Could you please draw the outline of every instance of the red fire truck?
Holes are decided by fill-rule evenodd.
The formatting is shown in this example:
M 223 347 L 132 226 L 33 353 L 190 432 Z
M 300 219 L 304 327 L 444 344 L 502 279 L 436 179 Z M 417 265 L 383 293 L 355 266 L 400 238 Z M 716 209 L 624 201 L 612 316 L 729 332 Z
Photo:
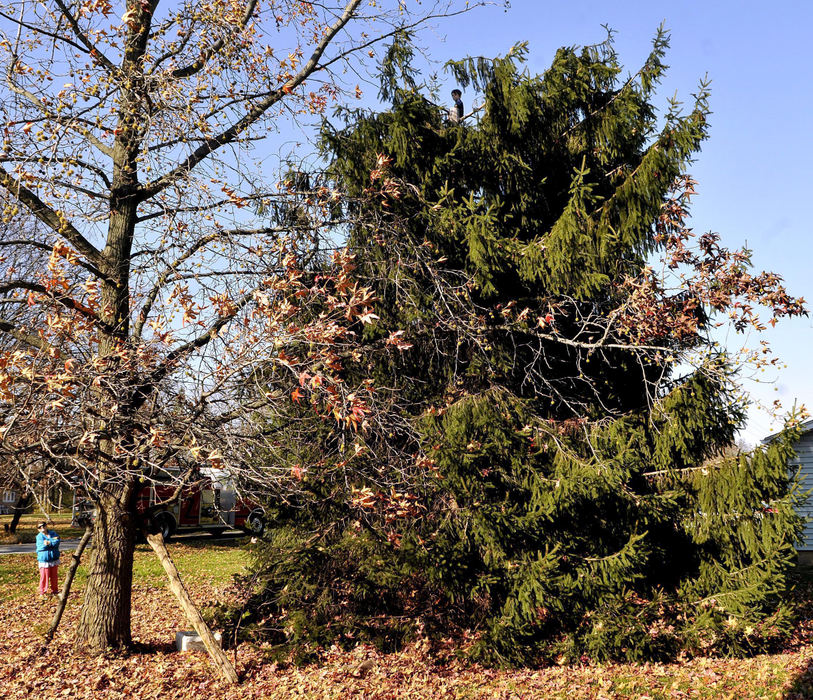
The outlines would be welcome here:
M 265 526 L 265 515 L 263 509 L 251 503 L 238 498 L 235 491 L 207 478 L 193 486 L 183 490 L 179 499 L 170 505 L 160 506 L 150 517 L 161 532 L 165 540 L 180 532 L 206 531 L 218 536 L 227 529 L 242 529 L 257 535 L 262 534 Z M 147 509 L 170 499 L 175 492 L 175 486 L 158 484 L 144 487 L 137 496 L 136 508 L 139 513 L 145 513 Z M 73 509 L 73 520 L 77 523 L 92 506 L 89 501 L 80 499 L 77 492 Z

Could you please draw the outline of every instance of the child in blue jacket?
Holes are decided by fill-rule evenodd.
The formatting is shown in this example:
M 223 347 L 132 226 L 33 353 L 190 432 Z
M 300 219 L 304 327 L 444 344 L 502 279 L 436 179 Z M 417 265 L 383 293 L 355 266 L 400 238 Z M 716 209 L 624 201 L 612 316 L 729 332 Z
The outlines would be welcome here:
M 40 522 L 37 527 L 36 548 L 38 564 L 40 574 L 39 591 L 40 596 L 44 596 L 47 592 L 50 584 L 50 592 L 56 596 L 58 589 L 58 568 L 60 557 L 59 545 L 60 537 L 55 531 L 49 530 L 46 522 Z

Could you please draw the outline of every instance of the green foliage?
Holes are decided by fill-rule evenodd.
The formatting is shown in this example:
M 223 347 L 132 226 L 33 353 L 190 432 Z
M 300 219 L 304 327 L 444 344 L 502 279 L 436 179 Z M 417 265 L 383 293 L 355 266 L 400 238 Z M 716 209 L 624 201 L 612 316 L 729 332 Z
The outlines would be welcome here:
M 432 594 L 437 601 L 440 596 L 419 574 L 414 572 L 393 553 L 355 523 L 328 540 L 329 544 L 294 525 L 275 528 L 255 558 L 252 572 L 239 580 L 247 589 L 243 605 L 222 607 L 217 613 L 219 623 L 238 629 L 242 637 L 263 641 L 270 656 L 300 662 L 311 660 L 319 649 L 334 644 L 348 648 L 360 642 L 372 643 L 382 650 L 393 650 L 415 636 L 416 611 L 424 611 Z
M 668 41 L 661 29 L 643 68 L 623 82 L 611 40 L 581 50 L 563 47 L 542 77 L 523 70 L 524 44 L 495 60 L 469 59 L 448 65 L 460 85 L 482 90 L 485 104 L 474 123 L 451 124 L 417 85 L 405 36 L 398 39 L 384 62 L 382 94 L 393 106 L 382 113 L 347 112 L 345 128 L 326 125 L 322 142 L 338 186 L 349 195 L 345 213 L 355 222 L 347 239 L 361 273 L 377 292 L 379 323 L 362 331 L 362 351 L 345 365 L 346 375 L 367 376 L 399 399 L 399 417 L 414 430 L 391 433 L 389 448 L 426 453 L 423 471 L 404 472 L 381 458 L 381 449 L 364 444 L 374 468 L 365 479 L 326 459 L 315 461 L 255 562 L 251 617 L 274 621 L 266 635 L 283 648 L 372 639 L 394 645 L 414 631 L 472 630 L 471 656 L 493 663 L 513 664 L 552 659 L 668 658 L 679 653 L 744 653 L 767 647 L 790 628 L 790 611 L 782 599 L 800 521 L 795 509 L 803 499 L 786 469 L 797 429 L 791 425 L 773 444 L 750 453 L 725 456 L 745 415 L 734 391 L 735 373 L 724 357 L 709 356 L 694 372 L 677 377 L 667 355 L 684 356 L 704 345 L 703 327 L 689 338 L 677 332 L 649 338 L 642 348 L 611 322 L 626 299 L 624 281 L 637 275 L 663 244 L 654 227 L 671 190 L 706 136 L 707 92 L 703 84 L 686 114 L 673 101 L 660 123 L 652 103 Z M 383 339 L 396 330 L 413 346 L 408 352 L 382 351 Z M 308 448 L 327 455 L 334 447 L 315 423 Z M 418 502 L 407 518 L 392 504 L 405 492 Z

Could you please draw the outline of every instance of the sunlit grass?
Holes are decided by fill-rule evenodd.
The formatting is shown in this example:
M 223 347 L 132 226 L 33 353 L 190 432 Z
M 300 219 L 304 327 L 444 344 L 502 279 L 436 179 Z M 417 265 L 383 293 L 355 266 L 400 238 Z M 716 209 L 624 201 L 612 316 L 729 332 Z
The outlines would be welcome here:
M 30 513 L 22 515 L 14 535 L 8 535 L 4 526 L 10 524 L 12 520 L 12 515 L 0 515 L 0 543 L 34 543 L 37 533 L 36 524 L 47 518 L 40 513 Z M 64 539 L 81 537 L 84 532 L 83 528 L 71 527 L 71 512 L 51 514 L 49 522 L 54 530 Z
M 190 583 L 205 582 L 216 587 L 227 586 L 234 574 L 243 572 L 248 561 L 248 553 L 245 547 L 244 538 L 214 542 L 206 540 L 190 543 L 168 543 L 168 550 L 182 578 Z M 38 580 L 38 571 L 34 553 L 18 555 L 0 555 L 0 600 L 14 599 L 35 594 Z M 166 576 L 160 563 L 148 544 L 137 545 L 134 560 L 133 587 L 145 586 L 154 587 L 166 584 Z M 87 579 L 87 564 L 90 553 L 87 549 L 74 579 L 73 590 L 78 592 L 83 589 Z M 59 574 L 61 587 L 72 553 L 67 550 L 62 553 L 62 564 Z

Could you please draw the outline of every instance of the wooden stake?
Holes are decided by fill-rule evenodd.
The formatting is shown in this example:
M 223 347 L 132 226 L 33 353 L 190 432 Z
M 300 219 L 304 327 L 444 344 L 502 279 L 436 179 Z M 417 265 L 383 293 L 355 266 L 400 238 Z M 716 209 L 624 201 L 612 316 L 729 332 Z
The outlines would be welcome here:
M 44 637 L 46 645 L 51 641 L 59 624 L 65 608 L 71 588 L 82 554 L 91 538 L 93 530 L 92 524 L 88 524 L 76 550 L 72 553 L 71 563 L 66 576 L 61 593 L 59 597 L 59 602 L 55 612 L 50 626 Z
M 232 684 L 237 684 L 239 680 L 235 669 L 222 649 L 214 638 L 210 630 L 192 601 L 166 548 L 162 534 L 159 532 L 155 534 L 148 534 L 147 539 L 162 565 L 168 577 L 170 589 L 179 601 L 181 607 L 197 633 L 201 638 L 205 647 L 213 661 L 225 678 Z

